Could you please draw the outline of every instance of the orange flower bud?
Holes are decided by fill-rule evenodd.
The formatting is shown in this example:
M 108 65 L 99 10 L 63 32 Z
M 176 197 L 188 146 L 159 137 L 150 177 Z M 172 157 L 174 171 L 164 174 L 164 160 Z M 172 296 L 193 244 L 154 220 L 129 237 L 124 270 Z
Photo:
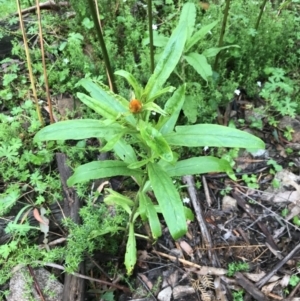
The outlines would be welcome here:
M 131 100 L 129 104 L 129 108 L 130 112 L 131 112 L 135 114 L 140 112 L 142 108 L 142 104 L 139 100 L 135 99 Z

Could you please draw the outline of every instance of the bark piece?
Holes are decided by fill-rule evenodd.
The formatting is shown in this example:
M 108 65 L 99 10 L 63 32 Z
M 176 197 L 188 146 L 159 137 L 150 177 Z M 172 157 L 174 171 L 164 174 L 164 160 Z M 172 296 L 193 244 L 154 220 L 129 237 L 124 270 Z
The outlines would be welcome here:
M 62 184 L 65 197 L 64 202 L 64 213 L 66 217 L 70 217 L 75 223 L 79 223 L 79 212 L 80 204 L 79 199 L 74 188 L 67 186 L 67 180 L 72 174 L 71 168 L 67 164 L 67 156 L 62 153 L 57 153 L 56 158 L 59 172 Z M 70 274 L 66 274 L 65 277 L 63 296 L 62 301 L 84 301 L 84 280 L 75 276 Z M 84 273 L 83 269 L 84 267 L 82 262 L 79 267 L 79 273 L 85 274 Z

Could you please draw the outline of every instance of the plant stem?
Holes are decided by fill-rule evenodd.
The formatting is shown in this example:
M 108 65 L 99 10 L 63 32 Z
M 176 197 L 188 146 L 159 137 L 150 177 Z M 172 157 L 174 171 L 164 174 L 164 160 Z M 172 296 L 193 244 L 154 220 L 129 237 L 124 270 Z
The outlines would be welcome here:
M 111 65 L 110 62 L 105 43 L 100 25 L 98 21 L 97 13 L 95 8 L 94 1 L 92 0 L 88 0 L 91 12 L 95 26 L 96 30 L 99 40 L 102 52 L 103 57 L 107 71 L 109 79 L 111 82 L 112 88 L 114 93 L 118 93 L 117 88 L 115 83 L 114 74 L 112 71 Z
M 148 22 L 149 30 L 150 48 L 150 67 L 151 75 L 154 71 L 154 54 L 153 37 L 153 27 L 152 8 L 152 0 L 148 0 Z
M 222 47 L 223 46 L 223 42 L 226 28 L 227 21 L 229 13 L 230 4 L 230 0 L 226 0 L 226 5 L 224 10 L 224 14 L 223 18 L 221 31 L 219 40 L 218 45 L 218 47 Z M 216 71 L 218 67 L 218 63 L 220 56 L 220 52 L 216 55 L 214 66 L 214 70 Z
M 260 8 L 260 12 L 255 26 L 255 30 L 257 31 L 262 17 L 263 12 L 265 8 L 267 1 L 268 0 L 264 0 L 263 3 Z
M 39 33 L 40 44 L 42 61 L 44 77 L 46 94 L 49 111 L 50 121 L 50 123 L 54 123 L 54 119 L 53 114 L 52 105 L 49 88 L 47 73 L 46 65 L 44 48 L 43 37 L 42 26 L 41 22 L 41 18 L 40 5 L 39 0 L 36 0 L 36 6 L 38 19 Z
M 35 82 L 32 69 L 31 57 L 30 56 L 29 49 L 27 41 L 26 34 L 24 26 L 23 18 L 20 5 L 20 1 L 18 0 L 17 1 L 17 6 L 19 17 L 20 26 L 22 33 L 24 43 L 24 47 L 26 55 L 26 57 L 28 68 L 29 76 L 31 84 L 31 86 L 35 102 L 37 114 L 40 122 L 41 122 L 42 126 L 44 124 L 42 116 L 40 107 L 38 101 L 37 93 L 35 85 Z

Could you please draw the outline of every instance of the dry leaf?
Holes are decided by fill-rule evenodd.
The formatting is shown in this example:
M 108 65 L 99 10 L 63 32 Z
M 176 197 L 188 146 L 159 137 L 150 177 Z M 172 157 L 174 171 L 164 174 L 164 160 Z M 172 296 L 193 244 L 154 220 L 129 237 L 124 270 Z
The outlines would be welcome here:
M 152 282 L 143 274 L 139 273 L 138 275 L 147 286 L 151 291 L 153 287 L 153 286 Z
M 179 242 L 181 248 L 185 253 L 191 257 L 193 256 L 193 250 L 192 248 L 186 241 L 182 240 L 181 242 L 180 240 L 180 244 Z
M 279 282 L 278 284 L 278 281 L 270 283 L 267 285 L 263 286 L 261 290 L 265 295 L 269 295 L 269 293 L 271 293 L 274 287 L 277 286 L 278 286 Z
M 33 211 L 33 215 L 36 220 L 40 223 L 46 225 L 48 225 L 42 218 L 40 215 L 40 214 L 37 208 L 36 207 Z

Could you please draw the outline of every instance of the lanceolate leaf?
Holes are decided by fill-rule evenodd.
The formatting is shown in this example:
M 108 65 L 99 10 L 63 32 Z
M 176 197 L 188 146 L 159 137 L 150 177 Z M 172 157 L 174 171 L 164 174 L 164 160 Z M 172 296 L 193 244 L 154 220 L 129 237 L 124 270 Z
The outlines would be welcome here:
M 63 121 L 47 126 L 42 129 L 35 135 L 34 140 L 35 141 L 60 140 L 66 140 L 70 139 L 75 140 L 79 140 L 94 137 L 105 137 L 109 135 L 114 135 L 121 132 L 124 129 L 120 125 L 115 123 L 109 125 L 104 125 L 101 121 L 97 120 L 89 119 L 82 119 L 78 120 L 73 120 Z
M 264 149 L 265 145 L 263 141 L 255 136 L 243 131 L 219 125 L 209 124 L 196 124 L 198 125 L 184 126 L 177 126 L 175 132 L 165 135 L 165 139 L 170 145 L 174 145 L 192 147 L 202 147 L 206 146 L 223 147 L 234 147 L 250 149 Z
M 98 83 L 98 84 L 94 83 L 92 80 L 88 79 L 81 79 L 78 84 L 82 85 L 90 94 L 93 98 L 100 100 L 104 103 L 109 106 L 117 112 L 125 112 L 127 108 L 128 104 L 127 100 L 115 94 L 102 84 Z
M 187 28 L 187 38 L 188 40 L 191 36 L 194 30 L 195 23 L 196 17 L 196 9 L 195 4 L 190 2 L 191 3 L 187 3 L 183 6 L 181 14 L 179 23 L 185 23 Z
M 86 105 L 90 108 L 94 110 L 95 112 L 99 114 L 103 117 L 108 118 L 106 119 L 116 120 L 117 116 L 118 116 L 118 112 L 111 107 L 113 106 L 110 106 L 101 101 L 86 95 L 82 93 L 77 93 L 77 97 Z
M 207 173 L 212 172 L 226 172 L 231 170 L 229 162 L 225 160 L 216 158 L 214 157 L 208 156 L 206 157 L 195 157 L 188 159 L 179 161 L 174 164 L 176 165 L 169 164 L 163 167 L 166 172 L 167 172 L 170 177 L 178 176 L 191 175 Z
M 122 161 L 108 160 L 106 161 L 94 161 L 80 166 L 76 168 L 74 174 L 68 179 L 67 184 L 71 186 L 77 183 L 80 183 L 88 181 L 92 179 L 97 179 L 115 176 L 121 175 L 126 176 L 130 176 L 141 175 L 141 171 L 137 170 L 128 169 L 126 163 Z
M 114 146 L 114 148 L 113 148 L 117 156 L 123 161 L 129 164 L 137 161 L 137 158 L 134 150 L 131 145 L 126 143 L 124 139 L 120 139 Z
M 154 239 L 156 239 L 162 235 L 160 222 L 156 211 L 154 206 L 151 200 L 144 192 L 140 192 L 139 195 L 139 200 L 142 205 L 143 209 L 143 210 L 149 221 L 149 223 L 152 233 Z
M 170 232 L 173 238 L 177 239 L 186 233 L 187 229 L 185 216 L 184 209 L 180 196 L 171 179 L 165 171 L 158 165 L 154 163 L 148 163 L 148 171 L 151 184 L 153 190 L 159 204 L 161 210 Z
M 118 113 L 127 113 L 128 111 L 129 101 L 122 97 L 111 92 L 108 87 L 100 83 L 96 84 L 91 80 L 89 79 L 83 79 L 79 81 L 80 86 L 81 85 L 90 93 L 91 97 L 100 101 L 107 106 L 111 107 L 110 108 Z M 135 119 L 132 114 L 129 115 L 124 118 L 131 124 L 135 125 L 136 123 Z
M 170 163 L 173 159 L 173 154 L 168 144 L 165 140 L 161 133 L 149 124 L 144 123 L 140 122 L 140 132 L 143 139 L 148 146 L 152 149 L 156 156 L 160 156 L 160 157 Z
M 175 89 L 176 88 L 172 86 L 168 86 L 168 87 L 163 88 L 154 94 L 149 98 L 147 99 L 147 103 L 152 102 L 156 99 L 163 95 L 167 93 L 172 93 Z
M 187 37 L 187 28 L 186 24 L 188 23 L 188 16 L 184 16 L 186 17 L 181 19 L 178 25 L 171 36 L 157 64 L 155 69 L 146 86 L 144 92 L 147 98 L 148 99 L 157 93 L 162 87 L 176 66 L 182 54 L 183 50 Z
M 208 81 L 208 77 L 212 76 L 212 69 L 210 65 L 209 65 L 205 56 L 197 53 L 189 53 L 189 54 L 184 56 L 184 57 L 187 61 L 205 81 Z
M 126 79 L 133 89 L 135 93 L 135 98 L 141 100 L 142 88 L 137 81 L 134 76 L 130 73 L 124 70 L 119 70 L 115 72 L 115 74 L 124 77 Z
M 240 46 L 236 45 L 228 45 L 230 46 L 216 47 L 207 49 L 202 53 L 205 57 L 209 58 L 207 57 L 212 57 L 217 55 L 221 50 L 226 49 L 233 47 L 237 47 L 240 48 Z
M 161 116 L 158 123 L 157 127 L 159 131 L 163 134 L 164 134 L 168 133 L 172 131 L 176 123 L 185 99 L 185 85 L 182 85 L 175 91 L 171 98 L 169 98 L 166 104 L 164 110 L 167 112 L 168 116 Z
M 128 276 L 129 275 L 132 273 L 135 264 L 136 263 L 137 257 L 136 242 L 134 232 L 134 227 L 133 223 L 130 223 L 129 226 L 129 231 L 127 243 L 126 247 L 125 260 L 125 264 Z
M 130 215 L 132 212 L 131 208 L 134 206 L 134 202 L 132 200 L 125 196 L 116 192 L 111 189 L 107 189 L 105 190 L 109 192 L 109 195 L 105 197 L 104 202 L 108 205 L 116 205 L 121 207 L 122 208 Z
M 197 43 L 218 23 L 218 21 L 215 21 L 207 25 L 203 26 L 187 41 L 185 49 L 185 53 L 187 53 L 190 49 L 191 47 Z

